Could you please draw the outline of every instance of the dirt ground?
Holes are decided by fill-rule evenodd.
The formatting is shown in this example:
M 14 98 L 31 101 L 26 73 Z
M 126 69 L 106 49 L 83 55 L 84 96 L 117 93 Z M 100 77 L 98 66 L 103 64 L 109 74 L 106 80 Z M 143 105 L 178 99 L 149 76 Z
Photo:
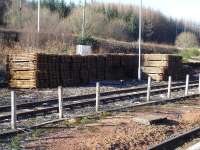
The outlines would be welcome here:
M 34 149 L 41 148 L 39 149 L 60 150 L 124 150 L 142 150 L 159 143 L 165 140 L 170 137 L 184 132 L 199 125 L 200 123 L 200 100 L 192 100 L 188 104 L 187 100 L 182 103 L 171 104 L 156 106 L 152 106 L 141 108 L 136 109 L 132 111 L 119 113 L 114 115 L 108 116 L 93 123 L 83 124 L 78 125 L 74 128 L 64 128 L 63 123 L 57 126 L 58 130 L 53 131 L 53 132 L 40 137 L 37 139 L 28 141 L 28 143 L 24 145 L 26 149 Z M 133 117 L 144 115 L 148 115 L 149 114 L 166 116 L 169 121 L 162 123 L 154 125 L 144 125 L 134 122 Z

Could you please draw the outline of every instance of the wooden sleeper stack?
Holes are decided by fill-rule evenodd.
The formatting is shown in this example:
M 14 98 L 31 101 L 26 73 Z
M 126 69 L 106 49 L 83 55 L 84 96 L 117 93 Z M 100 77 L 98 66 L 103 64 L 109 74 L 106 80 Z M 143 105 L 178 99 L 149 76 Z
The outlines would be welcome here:
M 158 81 L 167 80 L 169 75 L 172 76 L 173 80 L 177 80 L 181 79 L 182 74 L 184 74 L 182 71 L 182 57 L 176 55 L 172 55 L 154 54 L 144 54 L 142 58 L 142 62 L 143 66 L 142 68 L 144 76 L 146 76 L 147 78 L 148 75 L 152 77 L 152 79 Z

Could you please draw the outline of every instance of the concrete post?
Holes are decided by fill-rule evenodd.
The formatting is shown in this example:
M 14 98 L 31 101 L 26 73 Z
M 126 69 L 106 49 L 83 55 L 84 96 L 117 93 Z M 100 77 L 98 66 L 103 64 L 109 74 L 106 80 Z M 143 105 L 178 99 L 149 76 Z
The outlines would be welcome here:
M 59 108 L 59 119 L 62 119 L 63 117 L 63 94 L 62 96 L 63 93 L 62 88 L 60 85 L 58 88 L 58 94 Z
M 147 92 L 147 102 L 151 101 L 150 100 L 150 96 L 151 88 L 151 77 L 149 75 L 148 79 Z
M 100 83 L 98 81 L 96 84 L 96 112 L 100 111 L 99 110 L 99 105 L 100 91 Z
M 16 122 L 17 118 L 16 113 L 16 105 L 15 92 L 13 91 L 11 91 L 11 127 L 12 129 L 16 129 Z
M 168 78 L 168 91 L 167 98 L 170 98 L 171 96 L 171 87 L 172 77 L 170 75 Z
M 185 96 L 189 95 L 188 94 L 189 86 L 189 75 L 186 75 L 186 83 L 185 92 Z

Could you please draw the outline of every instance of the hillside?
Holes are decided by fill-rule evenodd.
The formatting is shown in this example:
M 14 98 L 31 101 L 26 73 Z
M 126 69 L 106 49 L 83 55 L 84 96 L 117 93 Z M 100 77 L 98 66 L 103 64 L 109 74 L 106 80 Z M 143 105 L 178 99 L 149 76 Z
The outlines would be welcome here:
M 86 36 L 90 36 L 102 38 L 107 39 L 113 39 L 121 41 L 132 42 L 138 40 L 138 6 L 134 5 L 125 5 L 121 4 L 119 5 L 112 3 L 98 3 L 94 2 L 92 3 L 87 3 L 85 10 L 85 32 Z M 64 33 L 79 35 L 81 34 L 82 26 L 82 5 L 76 5 L 72 3 L 66 4 L 62 1 L 58 0 L 52 1 L 41 0 L 41 17 L 40 28 L 41 32 L 51 33 L 55 33 L 59 34 Z M 143 19 L 142 34 L 142 38 L 144 42 L 174 44 L 176 37 L 182 32 L 186 31 L 191 32 L 198 36 L 199 40 L 200 31 L 196 28 L 196 24 L 192 22 L 186 22 L 182 20 L 178 20 L 164 16 L 161 12 L 154 10 L 150 8 L 143 8 Z M 28 1 L 24 0 L 22 5 L 22 9 L 19 9 L 19 4 L 17 1 L 13 1 L 12 9 L 10 9 L 6 12 L 5 19 L 5 23 L 7 24 L 7 28 L 14 29 L 14 30 L 19 29 L 24 31 L 33 32 L 37 31 L 37 1 Z

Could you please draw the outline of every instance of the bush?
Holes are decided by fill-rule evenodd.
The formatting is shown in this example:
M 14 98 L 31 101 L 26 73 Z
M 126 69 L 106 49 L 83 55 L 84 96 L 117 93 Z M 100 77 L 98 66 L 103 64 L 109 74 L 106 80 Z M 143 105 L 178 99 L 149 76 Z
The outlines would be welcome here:
M 84 37 L 82 38 L 81 36 L 78 40 L 78 44 L 83 45 L 89 45 L 95 47 L 97 43 L 97 41 L 91 37 L 89 36 Z
M 199 45 L 198 39 L 195 34 L 194 34 L 190 32 L 184 32 L 179 35 L 178 36 L 176 39 L 176 46 L 180 48 L 197 48 Z

